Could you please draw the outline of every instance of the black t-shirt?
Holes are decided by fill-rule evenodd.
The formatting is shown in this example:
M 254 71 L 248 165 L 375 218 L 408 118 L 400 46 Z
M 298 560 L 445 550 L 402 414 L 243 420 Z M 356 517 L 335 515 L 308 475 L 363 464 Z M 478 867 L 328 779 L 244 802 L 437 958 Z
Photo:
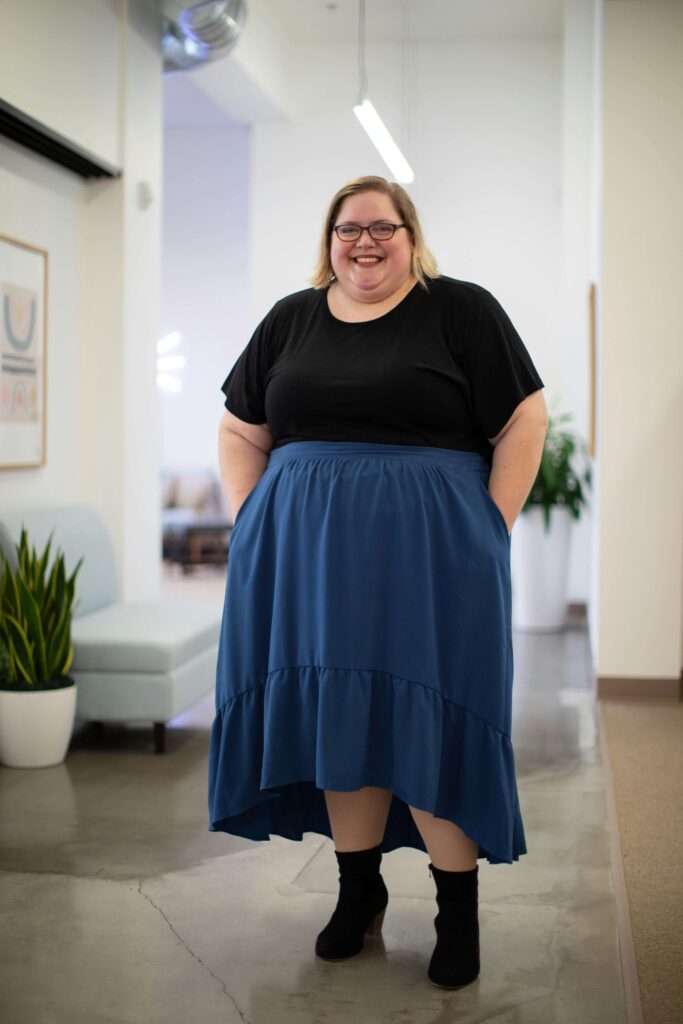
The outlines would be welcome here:
M 443 276 L 427 280 L 428 291 L 417 283 L 396 307 L 376 319 L 359 323 L 340 322 L 329 310 L 326 290 L 309 288 L 280 299 L 261 322 L 222 385 L 227 409 L 243 421 L 268 425 L 274 437 L 274 449 L 298 440 L 329 440 L 427 446 L 479 452 L 491 464 L 493 448 L 486 438 L 496 436 L 523 399 L 544 385 L 522 341 L 505 311 L 492 294 L 479 285 Z

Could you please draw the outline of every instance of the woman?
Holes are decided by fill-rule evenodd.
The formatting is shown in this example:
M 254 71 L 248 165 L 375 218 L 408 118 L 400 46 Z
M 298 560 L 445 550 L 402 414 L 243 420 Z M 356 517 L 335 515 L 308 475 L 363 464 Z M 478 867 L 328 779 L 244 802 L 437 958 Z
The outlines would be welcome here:
M 325 222 L 313 287 L 279 300 L 260 324 L 223 384 L 227 411 L 220 429 L 219 458 L 227 498 L 235 513 L 217 670 L 216 715 L 211 736 L 209 780 L 210 829 L 262 841 L 274 834 L 301 841 L 306 830 L 333 837 L 340 876 L 338 906 L 315 943 L 318 957 L 341 960 L 362 950 L 365 934 L 379 934 L 389 896 L 379 871 L 382 853 L 405 846 L 427 851 L 437 889 L 436 946 L 427 971 L 430 981 L 445 988 L 468 984 L 479 974 L 478 858 L 508 864 L 526 852 L 510 737 L 513 658 L 511 637 L 510 530 L 536 478 L 547 418 L 541 379 L 508 316 L 485 288 L 439 275 L 407 192 L 381 177 L 352 180 L 333 197 Z

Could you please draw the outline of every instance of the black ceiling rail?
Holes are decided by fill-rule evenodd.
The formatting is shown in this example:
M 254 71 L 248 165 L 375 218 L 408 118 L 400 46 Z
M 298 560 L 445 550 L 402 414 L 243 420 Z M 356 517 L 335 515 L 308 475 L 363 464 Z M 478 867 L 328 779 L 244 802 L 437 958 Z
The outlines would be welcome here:
M 122 173 L 121 169 L 82 149 L 66 138 L 53 131 L 0 98 L 0 134 L 85 178 L 101 177 L 118 178 Z

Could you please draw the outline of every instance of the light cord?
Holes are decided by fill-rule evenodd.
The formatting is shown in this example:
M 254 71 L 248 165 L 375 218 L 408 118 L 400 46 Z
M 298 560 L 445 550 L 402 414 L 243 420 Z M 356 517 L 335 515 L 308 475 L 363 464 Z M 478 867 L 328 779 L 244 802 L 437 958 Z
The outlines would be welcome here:
M 367 95 L 368 85 L 368 81 L 365 60 L 365 0 L 359 0 L 358 27 L 358 60 L 359 82 L 359 93 L 358 104 L 362 104 Z
M 408 126 L 408 105 L 409 101 L 408 84 L 408 64 L 409 52 L 408 48 L 409 28 L 409 13 L 407 0 L 402 0 L 401 48 L 401 133 L 403 146 L 407 148 Z

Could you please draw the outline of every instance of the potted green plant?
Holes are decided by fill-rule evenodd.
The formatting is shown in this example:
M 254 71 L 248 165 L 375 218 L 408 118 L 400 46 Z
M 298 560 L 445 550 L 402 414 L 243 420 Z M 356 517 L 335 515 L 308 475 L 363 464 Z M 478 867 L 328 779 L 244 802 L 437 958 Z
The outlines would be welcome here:
M 73 731 L 76 703 L 76 684 L 68 674 L 74 655 L 71 633 L 76 577 L 83 560 L 79 560 L 72 574 L 67 579 L 62 552 L 58 551 L 48 576 L 47 572 L 52 533 L 41 556 L 37 556 L 35 547 L 29 548 L 28 532 L 22 528 L 20 543 L 16 545 L 17 565 L 14 569 L 2 551 L 2 578 L 0 582 L 0 762 L 11 767 L 45 767 L 62 763 Z
M 560 429 L 560 425 L 572 419 L 572 413 L 554 415 L 549 412 L 548 425 L 541 461 L 536 479 L 522 509 L 523 514 L 535 506 L 542 508 L 544 529 L 547 534 L 550 529 L 552 508 L 565 507 L 574 519 L 579 520 L 582 506 L 587 504 L 583 484 L 589 490 L 592 482 L 591 467 L 587 457 L 587 445 L 574 432 Z
M 538 473 L 522 510 L 518 526 L 513 532 L 513 621 L 516 628 L 536 631 L 555 631 L 565 626 L 572 520 L 579 520 L 582 508 L 588 504 L 586 493 L 591 488 L 592 476 L 586 443 L 575 432 L 564 427 L 572 418 L 572 414 L 549 411 L 547 431 Z

